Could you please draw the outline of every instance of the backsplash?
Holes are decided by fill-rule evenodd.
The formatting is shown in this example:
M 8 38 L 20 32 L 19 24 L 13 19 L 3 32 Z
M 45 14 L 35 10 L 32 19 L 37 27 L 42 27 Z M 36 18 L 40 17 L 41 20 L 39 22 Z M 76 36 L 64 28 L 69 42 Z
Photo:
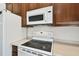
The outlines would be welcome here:
M 79 41 L 79 27 L 77 26 L 63 26 L 61 27 L 55 27 L 54 30 L 55 30 L 54 33 L 54 37 L 59 40 L 60 39 L 61 40 L 74 41 Z
M 77 26 L 67 26 L 55 27 L 47 25 L 37 25 L 39 26 L 29 27 L 28 26 L 27 34 L 28 32 L 27 37 L 31 37 L 30 38 L 35 35 L 33 34 L 36 32 L 52 32 L 54 34 L 51 36 L 55 38 L 56 41 L 56 39 L 60 40 L 64 40 L 75 41 L 79 41 L 79 27 Z M 37 36 L 39 35 L 38 33 Z
M 46 25 L 37 25 L 39 26 L 29 27 L 28 28 L 27 32 L 28 30 L 28 37 L 37 36 L 43 36 L 47 37 L 48 36 L 52 36 L 53 38 L 53 31 L 54 31 L 53 27 Z M 51 34 L 50 35 L 50 33 L 51 33 Z

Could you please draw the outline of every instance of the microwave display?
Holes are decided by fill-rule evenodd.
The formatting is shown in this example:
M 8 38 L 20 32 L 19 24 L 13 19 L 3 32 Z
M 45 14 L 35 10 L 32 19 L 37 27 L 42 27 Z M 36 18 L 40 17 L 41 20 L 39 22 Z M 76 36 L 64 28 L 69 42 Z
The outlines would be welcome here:
M 44 15 L 42 14 L 39 15 L 29 16 L 29 21 L 39 21 L 43 20 Z

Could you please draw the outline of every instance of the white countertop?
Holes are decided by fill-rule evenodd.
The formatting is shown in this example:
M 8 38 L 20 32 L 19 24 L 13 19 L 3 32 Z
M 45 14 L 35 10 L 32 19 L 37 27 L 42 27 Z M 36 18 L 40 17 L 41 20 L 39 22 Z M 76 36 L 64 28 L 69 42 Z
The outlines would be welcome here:
M 20 44 L 22 44 L 31 40 L 32 39 L 27 39 L 25 38 L 20 40 L 12 42 L 11 41 L 11 45 L 20 46 L 22 45 Z

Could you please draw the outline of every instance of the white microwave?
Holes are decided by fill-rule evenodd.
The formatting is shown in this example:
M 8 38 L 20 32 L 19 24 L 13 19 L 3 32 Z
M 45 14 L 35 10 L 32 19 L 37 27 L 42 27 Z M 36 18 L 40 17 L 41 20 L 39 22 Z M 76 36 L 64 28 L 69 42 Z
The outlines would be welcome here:
M 27 14 L 26 18 L 27 16 L 27 25 L 31 25 L 42 24 L 53 24 L 53 7 L 52 6 L 48 6 L 48 7 L 41 8 L 29 11 L 27 11 L 26 16 Z

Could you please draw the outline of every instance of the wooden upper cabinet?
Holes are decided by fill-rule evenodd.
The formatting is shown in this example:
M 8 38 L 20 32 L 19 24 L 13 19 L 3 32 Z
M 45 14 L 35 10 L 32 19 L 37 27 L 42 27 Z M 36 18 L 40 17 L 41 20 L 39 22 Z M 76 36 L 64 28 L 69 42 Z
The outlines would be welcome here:
M 56 25 L 59 24 L 67 24 L 65 25 L 72 24 L 78 24 L 79 22 L 79 11 L 78 13 L 79 9 L 79 4 L 69 3 L 56 3 L 58 4 L 54 4 L 54 20 L 56 21 Z
M 29 8 L 28 6 L 29 10 L 33 10 L 39 8 L 39 7 L 37 3 L 30 3 L 28 4 Z
M 18 14 L 16 15 L 20 15 L 21 9 L 21 4 L 19 3 L 13 3 L 13 13 Z
M 11 3 L 6 3 L 6 9 L 12 12 L 13 10 L 13 4 Z
M 20 12 L 21 8 L 21 4 L 19 3 L 7 3 L 6 5 L 6 9 L 7 9 L 13 13 L 19 15 L 20 15 L 21 10 Z
M 52 5 L 52 3 L 29 3 L 28 6 L 29 6 L 29 10 L 32 10 L 45 7 Z
M 29 6 L 28 5 L 30 4 L 26 3 L 22 3 L 21 6 L 21 15 L 22 19 L 21 23 L 22 25 L 20 26 L 25 27 L 26 27 L 27 22 L 26 21 L 27 15 L 26 17 L 26 13 L 29 9 Z
M 73 16 L 74 16 L 74 18 L 76 21 L 79 21 L 79 3 L 73 4 L 73 6 L 74 7 L 72 12 L 73 12 Z M 73 11 L 74 11 L 74 12 Z
M 39 3 L 40 8 L 43 7 L 52 6 L 54 4 L 52 3 L 41 3 L 43 4 Z
M 7 9 L 16 14 L 21 16 L 22 18 L 22 27 L 23 27 L 27 26 L 26 17 L 27 19 L 26 13 L 27 11 L 36 9 L 45 7 L 49 6 L 53 6 L 53 16 L 54 24 L 56 25 L 60 24 L 61 25 L 67 24 L 65 25 L 70 24 L 79 24 L 79 3 L 7 3 L 6 6 Z

